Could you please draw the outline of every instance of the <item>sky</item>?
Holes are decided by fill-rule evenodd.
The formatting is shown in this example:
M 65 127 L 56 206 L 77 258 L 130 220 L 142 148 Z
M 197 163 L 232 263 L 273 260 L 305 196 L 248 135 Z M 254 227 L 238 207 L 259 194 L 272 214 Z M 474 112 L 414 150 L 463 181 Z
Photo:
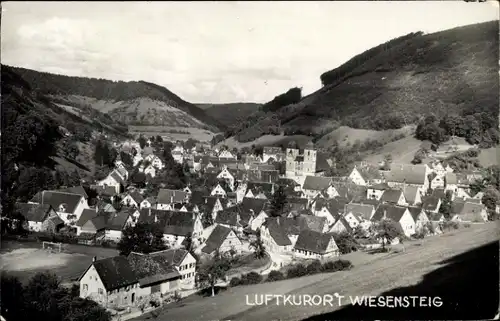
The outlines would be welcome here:
M 2 2 L 1 45 L 1 62 L 10 65 L 72 76 L 92 77 L 126 81 L 143 80 L 164 86 L 186 100 L 195 103 L 265 102 L 293 87 L 302 87 L 304 96 L 321 88 L 320 74 L 337 67 L 357 54 L 386 41 L 411 32 L 422 31 L 428 33 L 465 25 L 499 19 L 498 2 L 468 3 L 461 1 L 403 1 L 261 2 L 24 2 Z

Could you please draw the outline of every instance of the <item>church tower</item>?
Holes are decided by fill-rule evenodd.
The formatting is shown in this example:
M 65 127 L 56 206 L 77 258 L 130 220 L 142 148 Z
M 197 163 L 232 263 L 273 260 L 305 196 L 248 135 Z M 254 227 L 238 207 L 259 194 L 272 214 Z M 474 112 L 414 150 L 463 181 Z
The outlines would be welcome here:
M 304 162 L 303 169 L 304 175 L 312 175 L 316 172 L 316 168 L 317 152 L 314 148 L 314 146 L 312 142 L 310 142 L 306 144 L 304 151 Z

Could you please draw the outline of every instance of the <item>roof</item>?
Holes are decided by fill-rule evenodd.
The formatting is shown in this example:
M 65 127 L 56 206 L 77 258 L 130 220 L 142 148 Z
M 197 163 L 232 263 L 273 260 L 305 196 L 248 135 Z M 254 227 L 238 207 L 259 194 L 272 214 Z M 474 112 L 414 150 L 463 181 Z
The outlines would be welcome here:
M 407 201 L 411 203 L 415 203 L 418 193 L 419 195 L 419 191 L 418 187 L 414 186 L 406 186 L 403 190 L 404 196 Z
M 328 154 L 324 153 L 318 152 L 316 156 L 316 166 L 315 171 L 318 172 L 322 172 L 327 170 L 330 168 L 330 164 L 328 162 Z
M 379 183 L 381 184 L 376 184 L 368 187 L 369 189 L 378 190 L 385 190 L 391 188 L 385 183 Z
M 382 195 L 381 200 L 382 202 L 393 203 L 398 203 L 398 202 L 400 198 L 403 193 L 402 190 L 396 189 L 388 189 L 390 190 L 385 190 L 383 194 Z
M 140 204 L 144 199 L 144 198 L 139 192 L 135 191 L 129 194 L 134 201 L 138 204 Z
M 430 211 L 434 211 L 438 209 L 437 207 L 438 207 L 440 200 L 441 199 L 437 197 L 432 195 L 431 196 L 425 197 L 423 201 L 422 208 L 425 210 Z
M 220 248 L 220 247 L 226 239 L 229 234 L 233 231 L 229 228 L 224 226 L 218 225 L 216 225 L 212 232 L 206 241 L 206 245 L 202 250 L 202 252 L 209 254 Z
M 188 195 L 188 193 L 182 190 L 160 189 L 158 193 L 157 200 L 159 204 L 183 203 Z
M 417 221 L 419 216 L 422 212 L 423 211 L 422 208 L 416 207 L 408 207 L 408 209 L 414 220 L 415 221 Z
M 215 223 L 220 224 L 221 224 L 238 227 L 236 226 L 244 226 L 242 225 L 241 216 L 241 208 L 239 205 L 235 205 L 224 209 L 217 214 L 215 221 Z
M 121 211 L 113 213 L 109 213 L 107 217 L 106 229 L 109 230 L 115 230 L 119 231 L 123 230 L 124 226 L 130 215 L 132 215 L 136 210 L 137 209 L 129 208 L 123 208 Z
M 114 256 L 116 257 L 105 258 L 107 259 L 96 260 L 93 264 L 106 290 L 109 291 L 134 284 L 138 282 L 137 278 L 129 262 L 126 257 L 122 256 Z
M 244 197 L 240 205 L 242 210 L 248 212 L 252 212 L 256 215 L 258 215 L 265 207 L 265 206 L 268 202 L 269 201 L 265 199 L 251 198 Z
M 47 217 L 52 207 L 50 204 L 40 204 L 20 203 L 16 203 L 15 208 L 27 221 L 36 222 L 43 222 Z
M 327 189 L 332 183 L 332 178 L 330 177 L 309 176 L 306 176 L 303 186 L 304 191 L 305 190 L 309 190 L 320 191 Z
M 75 225 L 81 227 L 88 221 L 97 216 L 98 215 L 95 209 L 84 209 L 80 217 L 76 223 Z
M 272 220 L 266 219 L 265 223 L 264 221 L 264 225 L 268 230 L 270 235 L 278 246 L 285 246 L 292 245 L 292 243 L 290 239 L 287 235 L 287 233 L 285 229 L 281 226 L 277 220 Z
M 382 177 L 380 171 L 372 166 L 360 166 L 355 168 L 357 169 L 357 170 L 363 178 L 364 179 L 370 181 L 376 179 L 381 179 Z
M 90 220 L 94 226 L 97 231 L 105 229 L 107 225 L 107 217 L 104 215 L 99 215 L 90 219 Z
M 297 211 L 304 210 L 306 209 L 308 204 L 308 200 L 304 198 L 292 197 L 288 197 L 286 200 L 285 206 L 285 210 L 288 211 Z
M 400 221 L 407 209 L 406 207 L 397 206 L 390 204 L 381 204 L 376 211 L 373 216 L 371 220 L 374 221 L 378 221 L 383 220 L 384 216 L 388 219 L 398 222 Z
M 440 199 L 444 199 L 446 197 L 446 193 L 444 189 L 440 188 L 438 189 L 434 189 L 431 196 L 436 197 Z
M 275 170 L 264 170 L 260 172 L 261 176 L 261 181 L 271 183 L 275 183 L 279 178 L 279 171 Z
M 160 218 L 161 224 L 164 224 L 164 234 L 174 235 L 181 236 L 188 236 L 193 232 L 194 228 L 194 220 L 195 214 L 191 212 L 167 211 L 162 211 L 167 213 L 164 213 L 162 218 Z
M 401 183 L 411 184 L 418 185 L 422 185 L 425 183 L 426 175 L 426 165 L 393 165 L 391 169 L 386 178 L 387 181 Z
M 462 211 L 465 205 L 465 202 L 456 200 L 452 202 L 450 212 L 452 214 L 458 214 L 462 213 Z
M 95 185 L 97 186 L 90 186 L 99 194 L 97 195 L 106 196 L 113 196 L 117 194 L 116 191 L 115 187 L 111 186 L 99 186 Z
M 125 183 L 121 175 L 115 170 L 114 170 L 108 175 L 110 176 L 116 181 L 121 184 L 123 185 Z
M 335 222 L 331 225 L 333 226 L 340 222 L 344 226 L 348 233 L 351 233 L 352 231 L 352 229 L 349 223 L 344 216 L 340 215 L 336 214 L 338 215 L 334 215 L 335 217 Z
M 370 220 L 371 216 L 374 211 L 374 206 L 369 204 L 349 203 L 351 204 L 346 204 L 345 208 L 345 212 L 346 214 L 350 212 L 361 217 L 366 220 Z
M 479 216 L 483 209 L 485 208 L 483 204 L 474 203 L 468 202 L 466 202 L 463 207 L 461 213 L 459 213 L 460 217 L 464 220 L 468 220 L 473 221 L 477 218 L 479 218 Z
M 457 175 L 454 173 L 446 173 L 445 178 L 446 185 L 447 184 L 458 184 L 458 182 Z
M 329 212 L 333 215 L 339 214 L 343 212 L 346 204 L 342 199 L 333 199 L 317 198 L 315 202 L 315 210 L 318 211 L 323 209 L 323 207 L 326 207 Z
M 208 196 L 211 194 L 206 190 L 193 190 L 191 196 L 190 203 L 198 205 L 204 204 L 205 202 L 204 196 Z
M 150 256 L 161 256 L 171 264 L 175 266 L 180 266 L 185 258 L 189 252 L 187 250 L 183 249 L 169 249 L 167 250 L 159 251 L 157 252 L 149 253 Z
M 181 275 L 170 263 L 160 256 L 152 256 L 131 252 L 127 258 L 132 269 L 141 287 L 157 283 L 179 278 Z
M 31 201 L 36 203 L 45 204 L 49 204 L 57 211 L 59 211 L 59 207 L 64 204 L 66 209 L 65 212 L 68 213 L 74 213 L 78 205 L 83 198 L 82 195 L 70 193 L 54 191 L 45 191 L 38 193 L 33 197 Z
M 85 190 L 82 186 L 78 185 L 78 186 L 69 187 L 67 188 L 59 190 L 62 192 L 65 192 L 82 195 L 85 199 L 88 199 L 88 195 Z
M 283 153 L 281 147 L 263 147 L 263 153 L 266 154 L 278 154 Z
M 315 253 L 324 254 L 326 251 L 329 244 L 333 237 L 331 234 L 321 233 L 315 231 L 307 230 L 302 230 L 299 235 L 294 248 L 296 249 L 308 251 Z

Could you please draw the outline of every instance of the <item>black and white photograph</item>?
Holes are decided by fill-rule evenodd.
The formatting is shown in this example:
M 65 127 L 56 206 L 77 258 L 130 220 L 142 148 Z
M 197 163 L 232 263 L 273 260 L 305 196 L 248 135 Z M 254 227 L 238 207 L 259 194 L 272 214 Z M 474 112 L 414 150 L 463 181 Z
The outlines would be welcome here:
M 418 320 L 488 320 L 500 318 L 500 116 L 499 1 L 490 0 L 445 1 L 2 1 L 1 6 L 1 48 L 0 321 L 207 321 Z

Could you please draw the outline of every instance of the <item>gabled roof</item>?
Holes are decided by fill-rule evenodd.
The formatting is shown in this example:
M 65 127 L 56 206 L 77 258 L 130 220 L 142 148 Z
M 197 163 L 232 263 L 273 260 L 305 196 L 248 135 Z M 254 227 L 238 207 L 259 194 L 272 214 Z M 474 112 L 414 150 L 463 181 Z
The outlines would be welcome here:
M 122 231 L 125 226 L 125 224 L 131 214 L 132 215 L 136 210 L 137 209 L 128 208 L 124 208 L 118 212 L 113 213 L 109 213 L 107 217 L 106 228 L 107 230 L 111 230 Z
M 204 204 L 205 202 L 204 196 L 208 196 L 211 194 L 206 190 L 193 190 L 191 196 L 190 203 L 198 205 Z
M 81 195 L 86 199 L 88 199 L 88 195 L 85 190 L 81 185 L 77 185 L 79 186 L 76 186 L 65 188 L 58 191 Z
M 386 177 L 386 180 L 390 182 L 405 183 L 407 184 L 422 185 L 425 183 L 426 175 L 426 165 L 393 165 L 390 171 Z
M 372 166 L 360 166 L 356 167 L 357 170 L 363 178 L 364 180 L 369 181 L 377 179 L 382 179 L 382 175 L 381 175 L 380 171 Z
M 84 209 L 80 217 L 76 223 L 75 225 L 81 227 L 88 221 L 97 216 L 98 214 L 95 209 Z
M 306 209 L 308 204 L 308 200 L 304 198 L 292 197 L 288 197 L 286 200 L 285 206 L 285 210 L 288 211 L 299 211 L 304 210 Z
M 183 249 L 169 249 L 167 250 L 150 253 L 149 252 L 149 256 L 156 257 L 161 257 L 165 260 L 167 261 L 174 266 L 180 266 L 189 252 L 187 250 Z
M 382 220 L 385 216 L 386 218 L 396 222 L 399 222 L 403 216 L 407 209 L 406 207 L 397 206 L 389 204 L 381 204 L 376 211 L 371 220 L 374 221 L 378 221 Z
M 294 248 L 300 250 L 309 251 L 314 253 L 323 254 L 325 253 L 329 244 L 333 237 L 331 234 L 321 233 L 315 231 L 307 230 L 303 230 L 299 235 Z
M 285 246 L 292 245 L 292 243 L 290 239 L 287 235 L 286 229 L 281 226 L 277 220 L 272 220 L 266 219 L 266 220 L 263 224 L 268 230 L 270 235 L 275 242 L 278 246 Z
M 423 211 L 421 208 L 417 207 L 413 207 L 409 206 L 408 209 L 414 220 L 415 221 L 417 221 L 419 216 Z
M 183 203 L 188 195 L 188 193 L 182 190 L 160 189 L 158 193 L 157 200 L 159 204 Z
M 104 215 L 99 215 L 90 219 L 90 221 L 93 225 L 97 231 L 105 229 L 107 225 L 107 217 Z
M 233 231 L 229 228 L 224 226 L 218 225 L 216 225 L 216 226 L 206 241 L 206 245 L 202 250 L 202 252 L 209 254 L 220 248 L 220 247 L 226 239 L 229 234 Z
M 374 206 L 369 204 L 349 203 L 351 204 L 346 204 L 345 209 L 345 214 L 347 214 L 351 212 L 355 215 L 361 216 L 362 218 L 366 220 L 370 220 L 371 216 L 374 211 Z
M 132 269 L 141 287 L 180 278 L 180 273 L 167 261 L 160 256 L 152 256 L 131 252 L 127 258 Z
M 37 193 L 32 199 L 31 202 L 43 204 L 48 204 L 52 206 L 56 211 L 59 211 L 59 206 L 64 204 L 66 209 L 65 213 L 74 213 L 78 205 L 83 198 L 82 195 L 63 192 L 53 191 L 46 191 Z
M 340 215 L 334 215 L 335 218 L 335 222 L 330 226 L 333 226 L 339 223 L 341 223 L 347 231 L 349 233 L 353 232 L 352 231 L 352 229 L 349 223 L 344 216 Z
M 251 212 L 255 213 L 254 214 L 254 215 L 258 215 L 265 207 L 265 206 L 268 202 L 269 201 L 265 199 L 251 198 L 244 197 L 242 201 L 240 206 L 241 206 L 242 211 Z
M 187 236 L 191 234 L 194 229 L 194 225 L 195 221 L 194 220 L 195 214 L 190 212 L 166 211 L 163 212 L 167 212 L 160 221 L 164 222 L 164 234 L 167 234 L 181 236 Z
M 20 203 L 16 203 L 15 208 L 27 221 L 36 222 L 43 222 L 48 216 L 50 211 L 53 210 L 52 206 L 49 204 L 40 204 Z
M 116 169 L 112 171 L 109 175 L 111 177 L 117 182 L 123 185 L 125 184 L 125 183 L 122 177 Z
M 322 191 L 328 188 L 332 183 L 332 178 L 330 177 L 310 176 L 306 176 L 303 186 L 303 189 L 306 190 Z
M 406 186 L 403 190 L 404 196 L 407 202 L 414 203 L 416 200 L 417 196 L 419 193 L 419 191 L 417 187 L 415 186 Z
M 434 197 L 436 197 L 440 199 L 444 199 L 446 197 L 446 193 L 444 189 L 440 188 L 438 188 L 433 190 L 432 195 Z
M 224 209 L 217 214 L 215 221 L 216 222 L 214 223 L 227 225 L 236 227 L 243 226 L 241 218 L 241 208 L 239 205 L 235 205 Z
M 434 211 L 438 209 L 437 207 L 438 207 L 440 200 L 441 199 L 437 197 L 432 195 L 431 196 L 425 197 L 423 201 L 422 208 L 427 211 Z
M 452 214 L 458 214 L 462 213 L 462 211 L 465 205 L 465 202 L 456 200 L 452 202 L 450 212 Z
M 107 291 L 111 291 L 116 289 L 134 284 L 138 282 L 137 278 L 129 262 L 126 257 L 122 256 L 114 256 L 116 257 L 105 258 L 107 259 L 96 260 L 93 264 L 104 286 Z
M 392 203 L 396 204 L 399 200 L 402 194 L 403 194 L 402 190 L 396 189 L 388 189 L 390 190 L 385 190 L 383 194 L 382 193 L 381 201 L 383 202 Z
M 144 198 L 139 192 L 135 191 L 130 193 L 129 194 L 134 201 L 138 204 L 140 204 L 144 199 Z
M 315 210 L 317 211 L 322 210 L 325 206 L 329 212 L 334 216 L 343 212 L 346 204 L 347 203 L 343 201 L 338 199 L 333 199 L 318 198 L 315 202 Z

